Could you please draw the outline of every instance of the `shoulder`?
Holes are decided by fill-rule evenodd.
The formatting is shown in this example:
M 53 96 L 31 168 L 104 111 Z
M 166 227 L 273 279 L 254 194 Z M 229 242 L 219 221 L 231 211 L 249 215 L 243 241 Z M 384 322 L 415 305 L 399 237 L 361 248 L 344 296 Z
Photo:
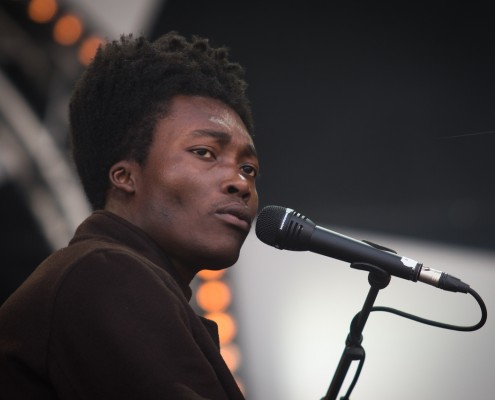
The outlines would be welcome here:
M 182 320 L 188 325 L 191 309 L 181 289 L 168 272 L 137 254 L 118 247 L 100 247 L 78 257 L 61 281 L 54 297 L 52 315 L 53 328 L 58 329 L 63 326 L 101 325 L 114 324 L 119 325 L 128 321 L 155 318 Z
M 148 294 L 155 292 L 172 295 L 183 296 L 181 289 L 171 275 L 164 269 L 138 253 L 124 246 L 113 244 L 100 245 L 96 246 L 90 246 L 85 249 L 71 249 L 74 255 L 69 268 L 64 272 L 64 276 L 60 284 L 62 294 L 69 294 L 80 288 L 94 292 L 99 288 L 106 293 L 127 290 L 133 293 Z

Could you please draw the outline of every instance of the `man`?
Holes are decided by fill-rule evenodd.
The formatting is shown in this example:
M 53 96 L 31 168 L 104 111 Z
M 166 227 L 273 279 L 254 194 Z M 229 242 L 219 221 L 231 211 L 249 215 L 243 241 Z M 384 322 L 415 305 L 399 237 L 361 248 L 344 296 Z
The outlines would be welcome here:
M 152 43 L 143 38 L 124 37 L 101 48 L 76 87 L 70 103 L 70 118 L 74 159 L 86 193 L 95 211 L 77 230 L 69 245 L 48 258 L 0 308 L 0 398 L 12 399 L 243 399 L 242 395 L 220 354 L 216 324 L 196 315 L 188 304 L 191 294 L 189 282 L 200 269 L 224 269 L 235 263 L 257 211 L 258 203 L 255 181 L 259 166 L 251 135 L 253 128 L 250 106 L 246 98 L 242 67 L 228 60 L 225 48 L 211 48 L 207 40 L 193 37 L 190 41 L 173 32 Z

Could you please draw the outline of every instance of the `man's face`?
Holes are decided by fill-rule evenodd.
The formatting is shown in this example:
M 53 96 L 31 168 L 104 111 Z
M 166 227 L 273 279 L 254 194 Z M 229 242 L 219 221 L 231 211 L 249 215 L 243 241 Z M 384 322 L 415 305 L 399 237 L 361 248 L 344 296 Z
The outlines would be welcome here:
M 139 169 L 134 198 L 134 222 L 150 235 L 168 255 L 185 276 L 193 274 L 203 267 L 214 269 L 230 266 L 237 261 L 240 249 L 247 235 L 257 211 L 258 203 L 255 180 L 259 167 L 253 143 L 242 121 L 235 111 L 218 100 L 196 96 L 177 96 L 172 99 L 170 110 L 166 117 L 158 121 L 147 160 Z

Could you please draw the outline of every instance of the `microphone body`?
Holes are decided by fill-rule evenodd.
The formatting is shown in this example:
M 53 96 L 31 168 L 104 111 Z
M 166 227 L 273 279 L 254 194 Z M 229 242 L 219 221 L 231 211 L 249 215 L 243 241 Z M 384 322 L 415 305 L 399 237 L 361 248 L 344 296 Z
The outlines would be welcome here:
M 383 269 L 392 275 L 413 281 L 417 281 L 422 265 L 416 261 L 408 258 L 399 256 L 393 253 L 376 248 L 369 244 L 340 234 L 317 225 L 313 223 L 314 227 L 307 241 L 307 250 L 343 261 L 351 263 L 365 263 L 374 265 Z
M 394 276 L 413 281 L 420 281 L 445 290 L 467 292 L 469 286 L 458 279 L 436 270 L 424 266 L 415 260 L 395 254 L 392 250 L 367 242 L 357 240 L 319 226 L 303 215 L 289 208 L 271 205 L 266 207 L 259 213 L 256 225 L 256 235 L 264 243 L 282 250 L 309 251 L 350 263 L 361 263 L 370 264 L 380 268 Z

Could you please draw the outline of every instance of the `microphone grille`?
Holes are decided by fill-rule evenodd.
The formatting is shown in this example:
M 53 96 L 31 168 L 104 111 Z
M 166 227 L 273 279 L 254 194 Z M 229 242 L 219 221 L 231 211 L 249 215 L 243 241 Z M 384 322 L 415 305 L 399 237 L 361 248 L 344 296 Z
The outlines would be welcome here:
M 282 222 L 286 214 L 293 210 L 281 206 L 269 205 L 262 209 L 257 218 L 255 231 L 258 238 L 263 242 L 271 246 L 277 246 L 277 234 L 280 228 Z

